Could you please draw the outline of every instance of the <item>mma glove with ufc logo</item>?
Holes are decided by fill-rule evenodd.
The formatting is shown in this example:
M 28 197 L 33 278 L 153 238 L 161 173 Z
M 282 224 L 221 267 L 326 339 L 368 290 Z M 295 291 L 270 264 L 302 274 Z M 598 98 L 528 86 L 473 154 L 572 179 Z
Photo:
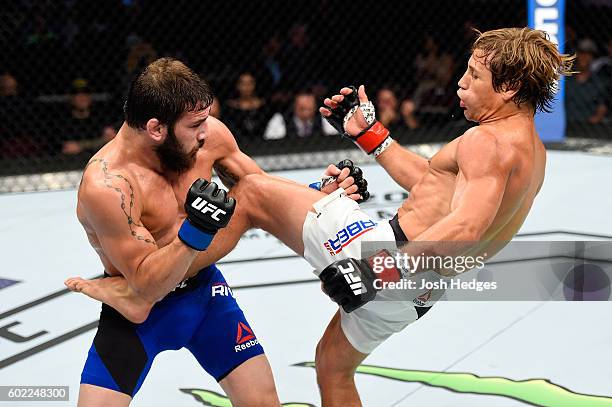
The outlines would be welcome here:
M 198 178 L 192 185 L 188 191 L 184 206 L 187 217 L 178 232 L 178 236 L 182 242 L 193 249 L 201 251 L 206 250 L 213 238 L 220 228 L 227 226 L 234 212 L 236 203 L 235 198 L 229 198 L 225 190 L 221 189 L 213 182 L 209 182 L 202 178 Z
M 326 267 L 319 275 L 324 293 L 340 306 L 349 313 L 371 301 L 375 298 L 383 282 L 396 282 L 401 280 L 402 274 L 395 264 L 395 261 L 387 250 L 382 250 L 367 259 L 360 259 L 348 258 L 337 261 Z

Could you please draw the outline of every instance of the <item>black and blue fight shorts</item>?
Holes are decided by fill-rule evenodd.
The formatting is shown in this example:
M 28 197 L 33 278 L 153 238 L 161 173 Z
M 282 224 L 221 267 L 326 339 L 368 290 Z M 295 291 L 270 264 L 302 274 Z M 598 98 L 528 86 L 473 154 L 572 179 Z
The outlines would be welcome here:
M 193 354 L 205 371 L 220 381 L 245 361 L 264 352 L 219 269 L 214 265 L 203 269 L 195 276 L 185 281 L 153 307 L 146 321 L 140 324 L 130 322 L 109 306 L 103 304 L 98 328 L 81 376 L 81 383 L 103 387 L 134 396 L 142 385 L 157 354 L 164 351 L 186 348 Z

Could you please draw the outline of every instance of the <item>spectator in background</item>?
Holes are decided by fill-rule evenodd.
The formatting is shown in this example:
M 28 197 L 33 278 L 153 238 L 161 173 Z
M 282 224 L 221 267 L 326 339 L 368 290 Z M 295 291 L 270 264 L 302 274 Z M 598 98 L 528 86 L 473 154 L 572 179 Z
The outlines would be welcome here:
M 93 108 L 92 96 L 86 80 L 81 78 L 73 80 L 70 101 L 69 112 L 62 116 L 61 121 L 58 126 L 60 130 L 61 153 L 70 155 L 79 154 L 86 151 L 94 151 L 98 149 L 103 145 L 114 138 L 116 134 L 116 130 L 111 124 L 112 121 L 103 113 Z
M 264 85 L 269 89 L 274 90 L 280 85 L 283 75 L 279 58 L 279 53 L 281 49 L 281 41 L 278 35 L 275 34 L 268 38 L 268 40 L 263 44 L 261 54 L 261 64 L 267 80 L 264 81 Z
M 139 35 L 133 32 L 126 37 L 126 44 L 128 51 L 125 63 L 125 74 L 123 77 L 123 84 L 121 88 L 124 90 L 129 88 L 129 84 L 134 78 L 134 76 L 143 70 L 147 66 L 158 58 L 158 53 L 151 43 L 146 41 Z
M 316 73 L 313 68 L 317 65 L 312 63 L 317 59 L 313 57 L 313 51 L 307 25 L 303 23 L 296 23 L 291 28 L 288 34 L 288 41 L 282 49 L 279 56 L 282 70 L 284 75 L 283 86 L 293 93 L 299 90 L 311 86 L 315 81 L 317 77 Z
M 597 52 L 597 48 L 594 42 L 590 39 L 583 39 L 578 42 L 577 47 L 575 68 L 579 73 L 567 78 L 565 84 L 565 96 L 566 114 L 568 126 L 577 126 L 588 124 L 598 124 L 602 122 L 607 113 L 607 108 L 605 104 L 607 93 L 606 85 L 605 81 L 593 74 L 591 69 L 593 60 Z
M 22 96 L 17 79 L 9 72 L 5 72 L 0 75 L 0 124 L 0 157 L 5 158 L 23 157 L 36 155 L 41 153 L 47 148 L 44 144 L 44 138 L 36 138 L 36 131 L 38 127 L 32 118 L 37 116 L 33 114 L 32 101 Z
M 338 132 L 318 113 L 315 95 L 309 91 L 300 91 L 295 95 L 293 108 L 291 112 L 284 115 L 280 113 L 274 114 L 268 123 L 265 130 L 263 138 L 267 140 L 280 139 L 287 137 L 292 138 L 303 138 L 322 135 L 334 135 Z
M 456 85 L 452 81 L 454 73 L 454 62 L 452 56 L 447 54 L 439 59 L 438 64 L 434 72 L 434 76 L 429 80 L 421 82 L 415 91 L 413 98 L 421 118 L 426 118 L 431 121 L 446 122 L 449 117 L 451 112 L 456 105 L 458 100 L 456 93 Z
M 606 89 L 604 99 L 605 97 L 604 103 L 607 109 L 607 120 L 610 120 L 610 114 L 612 111 L 612 37 L 610 37 L 607 42 L 606 46 L 607 54 L 595 60 L 592 65 L 593 73 L 603 82 Z
M 18 84 L 16 79 L 10 72 L 6 72 L 0 75 L 0 96 L 3 102 L 7 102 L 9 98 L 13 98 L 18 96 Z
M 404 133 L 414 130 L 420 127 L 420 122 L 416 116 L 416 104 L 412 99 L 408 98 L 403 100 L 400 106 L 400 115 L 401 117 L 398 128 L 399 132 Z
M 437 71 L 444 58 L 448 58 L 448 54 L 445 54 L 440 51 L 440 47 L 436 39 L 432 36 L 428 34 L 424 40 L 422 49 L 416 57 L 414 62 L 415 72 L 414 79 L 418 85 L 424 81 L 429 81 L 434 79 Z
M 592 64 L 592 69 L 593 73 L 602 77 L 608 80 L 612 79 L 612 37 L 610 37 L 607 42 L 606 47 L 607 54 L 600 57 L 595 60 Z
M 233 99 L 228 100 L 223 109 L 225 122 L 237 138 L 252 140 L 261 138 L 266 119 L 265 108 L 265 100 L 257 95 L 256 90 L 256 78 L 249 72 L 243 72 L 238 78 L 236 85 L 237 97 Z
M 385 127 L 392 131 L 398 126 L 400 120 L 399 107 L 399 102 L 394 89 L 389 86 L 384 86 L 378 90 L 376 94 L 375 102 L 378 119 Z

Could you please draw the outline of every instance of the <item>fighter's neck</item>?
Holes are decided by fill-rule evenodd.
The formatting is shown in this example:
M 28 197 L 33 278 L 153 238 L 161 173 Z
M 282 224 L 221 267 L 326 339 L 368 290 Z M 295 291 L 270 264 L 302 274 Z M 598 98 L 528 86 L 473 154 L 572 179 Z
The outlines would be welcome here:
M 495 125 L 508 122 L 523 121 L 529 121 L 529 122 L 533 120 L 533 114 L 530 110 L 526 109 L 501 109 L 492 113 L 479 121 L 479 125 L 490 125 L 495 124 Z
M 130 127 L 124 122 L 117 134 L 115 138 L 116 147 L 117 151 L 125 161 L 150 170 L 163 175 L 162 166 L 158 156 L 155 151 L 153 142 L 140 132 Z

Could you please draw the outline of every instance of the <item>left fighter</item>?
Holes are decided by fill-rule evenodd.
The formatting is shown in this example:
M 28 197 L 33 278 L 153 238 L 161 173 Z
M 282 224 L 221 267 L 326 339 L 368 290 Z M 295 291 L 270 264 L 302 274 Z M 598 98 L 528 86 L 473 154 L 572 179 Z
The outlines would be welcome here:
M 279 404 L 271 369 L 263 349 L 233 296 L 214 295 L 213 287 L 227 284 L 223 276 L 214 264 L 198 270 L 196 258 L 205 253 L 219 228 L 233 229 L 231 219 L 236 202 L 210 181 L 213 167 L 225 185 L 230 186 L 246 175 L 263 173 L 254 161 L 240 151 L 231 133 L 222 123 L 209 115 L 213 96 L 208 84 L 180 61 L 169 58 L 162 58 L 150 64 L 131 84 L 125 105 L 125 121 L 115 139 L 95 154 L 85 169 L 78 193 L 77 215 L 109 276 L 125 276 L 131 291 L 153 306 L 147 315 L 130 315 L 129 321 L 112 308 L 103 304 L 98 328 L 81 376 L 79 406 L 127 406 L 140 388 L 157 354 L 165 350 L 187 348 L 205 370 L 217 380 L 235 406 L 266 406 Z M 352 182 L 346 169 L 342 172 L 334 166 L 338 180 Z M 237 335 L 249 345 L 236 350 Z

